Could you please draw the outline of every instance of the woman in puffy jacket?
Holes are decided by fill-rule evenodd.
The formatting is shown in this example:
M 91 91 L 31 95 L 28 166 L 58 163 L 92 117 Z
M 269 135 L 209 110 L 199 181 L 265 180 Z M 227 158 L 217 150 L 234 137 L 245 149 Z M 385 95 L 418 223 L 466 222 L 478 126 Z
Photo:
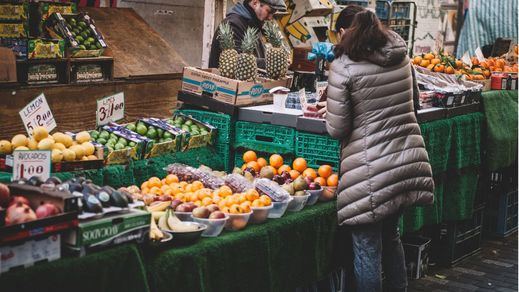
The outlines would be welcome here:
M 355 14 L 350 28 L 339 28 L 341 41 L 335 48 L 335 59 L 331 66 L 329 77 L 326 122 L 328 133 L 333 137 L 342 141 L 340 172 L 337 203 L 338 225 L 350 227 L 353 243 L 355 280 L 358 291 L 382 291 L 381 272 L 383 265 L 390 291 L 406 291 L 407 283 L 403 250 L 398 229 L 398 222 L 404 208 L 415 205 L 433 204 L 434 183 L 428 157 L 414 111 L 413 94 L 417 89 L 413 84 L 412 70 L 407 53 L 406 44 L 398 34 L 385 28 L 371 11 L 364 10 Z

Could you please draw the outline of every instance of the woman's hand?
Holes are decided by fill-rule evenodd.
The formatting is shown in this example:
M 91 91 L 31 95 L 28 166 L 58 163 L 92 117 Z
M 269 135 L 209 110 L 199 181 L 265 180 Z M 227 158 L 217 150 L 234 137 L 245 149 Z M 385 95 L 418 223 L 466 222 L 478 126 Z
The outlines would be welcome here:
M 322 101 L 317 103 L 317 107 L 319 108 L 318 112 L 320 116 L 324 118 L 326 117 L 327 107 L 327 101 Z

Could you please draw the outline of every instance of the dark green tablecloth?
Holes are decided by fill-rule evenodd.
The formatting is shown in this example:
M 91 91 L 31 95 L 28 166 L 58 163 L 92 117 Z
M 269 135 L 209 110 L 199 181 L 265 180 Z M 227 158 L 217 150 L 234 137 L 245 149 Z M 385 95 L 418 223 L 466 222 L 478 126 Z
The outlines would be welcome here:
M 485 138 L 486 146 L 486 160 L 487 166 L 491 171 L 510 166 L 517 160 L 518 122 L 518 91 L 509 91 L 501 90 L 499 91 L 492 91 L 484 92 L 482 96 L 485 116 L 487 133 Z
M 112 292 L 116 291 L 139 292 L 149 291 L 145 269 L 139 251 L 135 245 L 125 245 L 92 254 L 82 258 L 67 258 L 48 263 L 44 263 L 22 270 L 8 272 L 0 276 L 0 292 L 55 292 L 59 291 L 90 292 Z
M 151 288 L 157 291 L 290 291 L 297 287 L 303 287 L 323 278 L 332 270 L 335 250 L 334 241 L 337 231 L 336 211 L 335 202 L 329 202 L 307 207 L 300 212 L 290 213 L 279 219 L 271 219 L 263 225 L 248 226 L 245 230 L 237 232 L 226 232 L 216 238 L 203 238 L 198 244 L 186 247 L 176 247 L 147 256 L 146 265 Z

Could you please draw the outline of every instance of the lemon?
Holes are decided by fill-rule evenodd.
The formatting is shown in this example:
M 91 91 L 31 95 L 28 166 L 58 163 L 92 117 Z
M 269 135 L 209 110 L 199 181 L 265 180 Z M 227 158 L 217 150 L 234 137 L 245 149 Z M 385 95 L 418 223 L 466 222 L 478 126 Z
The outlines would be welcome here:
M 66 137 L 63 136 L 67 136 L 63 133 L 61 132 L 57 132 L 52 135 L 52 136 L 55 141 L 55 142 L 63 144 L 65 144 Z
M 57 149 L 62 151 L 66 149 L 66 147 L 61 143 L 55 143 L 52 148 L 53 149 Z
M 28 144 L 28 148 L 31 150 L 38 150 L 38 143 L 34 138 L 30 138 Z
M 0 154 L 10 154 L 12 152 L 12 148 L 13 148 L 10 142 L 6 140 L 1 140 L 0 143 Z
M 85 155 L 85 151 L 83 147 L 79 145 L 74 145 L 69 148 L 69 149 L 73 151 L 75 154 L 76 159 L 78 159 L 84 156 Z
M 43 138 L 38 144 L 37 148 L 40 150 L 51 150 L 53 145 L 54 145 L 54 141 L 48 138 Z
M 39 142 L 40 141 L 48 137 L 48 131 L 43 127 L 37 127 L 32 131 L 33 135 L 32 135 L 35 140 Z
M 84 148 L 85 152 L 85 155 L 93 155 L 95 151 L 95 148 L 93 144 L 89 142 L 85 142 L 80 145 Z
M 63 159 L 63 152 L 61 150 L 57 149 L 53 149 L 52 152 L 51 156 L 52 162 L 61 162 Z
M 97 156 L 93 155 L 89 155 L 88 158 L 88 160 L 98 160 L 99 158 Z
M 83 161 L 89 160 L 87 156 L 84 156 L 80 159 Z
M 69 149 L 66 149 L 62 151 L 63 155 L 63 159 L 66 161 L 74 161 L 76 159 L 76 155 L 75 152 Z
M 62 141 L 56 141 L 62 143 L 64 146 L 68 148 L 72 146 L 74 141 L 73 140 L 71 136 L 64 134 L 62 137 L 61 135 Z
M 18 134 L 12 138 L 11 143 L 13 148 L 17 148 L 20 146 L 27 146 L 29 141 L 29 140 L 26 136 L 22 134 Z
M 85 131 L 84 131 L 77 133 L 75 139 L 79 144 L 83 144 L 82 143 L 91 141 L 91 138 L 89 133 Z
M 28 147 L 24 146 L 19 146 L 14 149 L 15 150 L 30 150 Z

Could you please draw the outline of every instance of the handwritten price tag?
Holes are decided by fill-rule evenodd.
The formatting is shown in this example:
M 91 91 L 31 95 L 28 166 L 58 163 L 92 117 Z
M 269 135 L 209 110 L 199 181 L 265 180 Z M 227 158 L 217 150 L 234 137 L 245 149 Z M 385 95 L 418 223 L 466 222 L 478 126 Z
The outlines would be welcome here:
M 44 151 L 13 151 L 13 169 L 12 180 L 17 180 L 23 178 L 27 179 L 33 176 L 39 176 L 42 180 L 46 180 L 50 177 L 51 169 L 51 151 L 46 150 Z
M 114 95 L 103 98 L 97 101 L 97 106 L 96 121 L 98 126 L 104 125 L 124 118 L 124 110 L 125 106 L 124 97 L 124 93 L 122 92 Z
M 316 81 L 315 88 L 316 88 L 317 98 L 318 102 L 322 101 L 323 96 L 327 88 L 328 84 L 328 82 L 326 81 Z
M 26 129 L 27 133 L 31 136 L 34 129 L 39 126 L 46 128 L 49 133 L 57 126 L 52 113 L 47 102 L 45 97 L 43 93 L 42 93 L 21 110 L 19 113 Z

